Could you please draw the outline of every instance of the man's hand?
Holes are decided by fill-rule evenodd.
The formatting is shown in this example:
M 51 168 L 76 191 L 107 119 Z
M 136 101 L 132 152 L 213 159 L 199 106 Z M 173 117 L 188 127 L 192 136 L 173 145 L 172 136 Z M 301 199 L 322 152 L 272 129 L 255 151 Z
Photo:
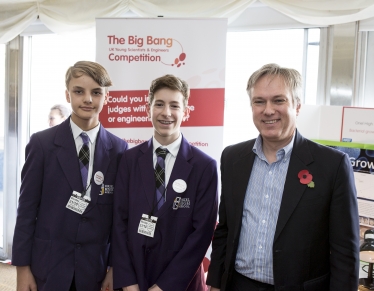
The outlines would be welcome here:
M 122 291 L 140 291 L 138 284 L 134 284 L 136 285 L 133 285 L 121 288 L 124 290 Z
M 37 291 L 37 286 L 33 275 L 30 269 L 30 266 L 18 266 L 16 267 L 17 275 L 17 291 Z
M 148 291 L 162 291 L 162 289 L 155 284 L 153 286 L 148 289 Z
M 106 275 L 104 280 L 103 281 L 101 288 L 102 291 L 113 291 L 113 277 L 112 268 L 110 267 Z

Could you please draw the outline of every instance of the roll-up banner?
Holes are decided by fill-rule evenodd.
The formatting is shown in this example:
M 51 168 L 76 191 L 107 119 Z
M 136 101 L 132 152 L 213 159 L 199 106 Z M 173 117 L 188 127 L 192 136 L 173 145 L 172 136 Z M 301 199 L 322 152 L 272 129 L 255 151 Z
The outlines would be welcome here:
M 96 60 L 107 69 L 113 82 L 108 103 L 103 109 L 100 115 L 100 121 L 106 129 L 128 142 L 131 147 L 150 139 L 153 133 L 151 122 L 147 116 L 146 105 L 151 81 L 166 74 L 172 74 L 186 81 L 190 85 L 191 93 L 189 101 L 190 117 L 182 123 L 181 130 L 183 134 L 191 144 L 199 148 L 218 161 L 222 150 L 223 142 L 223 124 L 225 81 L 225 58 L 227 23 L 227 19 L 216 19 L 122 18 L 98 18 L 96 22 Z

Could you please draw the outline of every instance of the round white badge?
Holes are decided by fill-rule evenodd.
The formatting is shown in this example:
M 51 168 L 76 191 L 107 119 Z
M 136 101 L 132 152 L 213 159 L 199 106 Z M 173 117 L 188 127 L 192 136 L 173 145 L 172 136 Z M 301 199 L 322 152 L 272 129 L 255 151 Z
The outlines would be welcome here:
M 172 185 L 174 191 L 178 193 L 182 193 L 186 190 L 187 186 L 186 182 L 185 181 L 181 179 L 178 179 L 174 181 Z
M 101 185 L 104 181 L 104 176 L 102 172 L 101 171 L 97 171 L 94 176 L 94 181 L 97 185 Z

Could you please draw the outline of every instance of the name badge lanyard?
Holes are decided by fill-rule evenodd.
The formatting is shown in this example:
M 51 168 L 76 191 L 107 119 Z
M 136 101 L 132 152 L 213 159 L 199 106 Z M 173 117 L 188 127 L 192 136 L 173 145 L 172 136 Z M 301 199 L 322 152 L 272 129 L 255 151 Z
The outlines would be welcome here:
M 164 199 L 166 191 L 166 186 L 165 188 L 162 195 L 159 199 L 155 198 L 153 200 L 153 206 L 149 214 L 143 214 L 138 227 L 138 233 L 145 236 L 153 238 L 155 233 L 156 225 L 158 218 L 154 216 L 153 217 L 153 213 L 158 204 L 161 200 L 162 199 Z M 156 200 L 156 204 L 154 203 Z
M 89 179 L 89 184 L 86 188 L 85 190 L 83 187 L 83 190 L 81 198 L 85 200 L 84 198 L 88 190 L 91 186 L 93 177 L 93 172 L 92 170 L 90 181 Z
M 83 189 L 82 196 L 83 199 L 86 194 L 92 183 L 92 174 L 91 176 L 90 182 L 89 185 L 85 188 L 87 189 Z

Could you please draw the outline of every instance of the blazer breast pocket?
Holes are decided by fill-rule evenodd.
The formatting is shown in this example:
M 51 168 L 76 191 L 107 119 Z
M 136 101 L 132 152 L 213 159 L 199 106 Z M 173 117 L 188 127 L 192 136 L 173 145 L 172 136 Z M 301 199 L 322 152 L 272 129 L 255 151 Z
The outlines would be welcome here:
M 107 204 L 109 205 L 113 204 L 113 194 L 102 194 L 104 195 L 99 195 L 97 199 L 97 204 L 105 204 L 103 205 Z
M 99 196 L 97 202 L 99 204 L 111 204 L 113 203 L 113 199 L 115 180 L 116 174 L 112 173 L 106 173 L 105 178 L 104 176 L 104 181 L 100 187 L 100 191 Z
M 109 186 L 109 184 L 114 185 L 116 176 L 116 173 L 106 173 L 104 179 L 104 184 L 108 184 Z
M 191 215 L 193 207 L 193 201 L 188 197 L 176 197 L 173 202 L 172 209 L 172 216 L 175 217 L 187 217 Z
M 314 207 L 318 207 L 327 204 L 329 204 L 330 197 L 329 197 L 325 194 L 309 191 L 309 192 L 303 194 L 298 205 L 298 207 L 308 207 L 306 208 Z

